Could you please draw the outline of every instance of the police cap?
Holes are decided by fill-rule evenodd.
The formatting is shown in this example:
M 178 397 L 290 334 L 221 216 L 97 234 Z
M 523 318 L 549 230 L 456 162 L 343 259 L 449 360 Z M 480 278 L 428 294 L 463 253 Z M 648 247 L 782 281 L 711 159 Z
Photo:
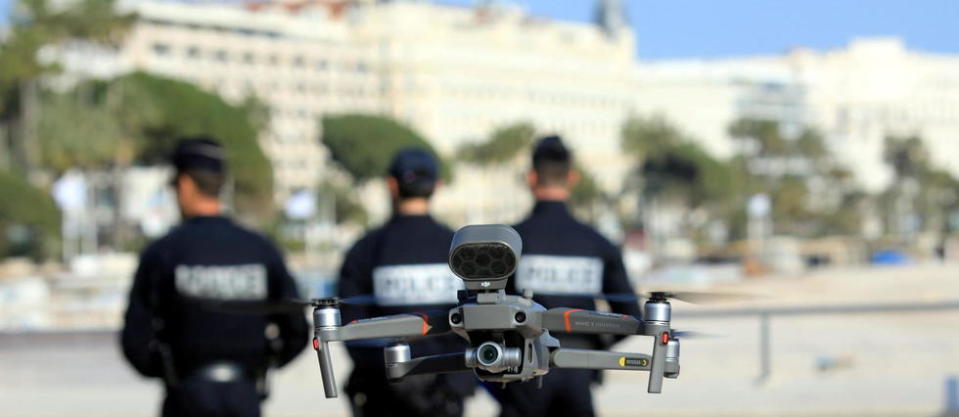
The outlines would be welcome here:
M 171 157 L 171 161 L 178 172 L 190 170 L 202 170 L 211 171 L 217 173 L 222 173 L 226 170 L 224 150 L 220 143 L 214 139 L 206 136 L 199 136 L 183 138 L 179 141 L 174 150 Z
M 572 158 L 571 151 L 566 147 L 561 138 L 557 135 L 549 135 L 538 140 L 534 147 L 532 154 L 532 160 L 534 168 L 542 162 L 550 162 L 569 163 Z
M 400 151 L 395 155 L 391 163 L 388 171 L 389 175 L 395 178 L 401 186 L 406 185 L 432 185 L 438 180 L 438 164 L 434 156 L 428 151 L 418 148 L 408 148 Z

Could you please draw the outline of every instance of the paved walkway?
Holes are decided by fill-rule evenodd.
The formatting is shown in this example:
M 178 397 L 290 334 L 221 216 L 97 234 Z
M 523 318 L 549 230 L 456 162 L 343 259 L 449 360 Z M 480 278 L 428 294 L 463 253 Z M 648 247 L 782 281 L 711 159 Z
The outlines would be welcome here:
M 758 320 L 747 317 L 730 320 L 676 319 L 675 327 L 723 336 L 685 340 L 682 347 L 682 374 L 678 380 L 667 380 L 662 395 L 647 395 L 645 373 L 607 372 L 606 383 L 595 391 L 601 416 L 671 415 L 676 416 L 934 416 L 940 414 L 945 403 L 944 382 L 949 375 L 959 375 L 959 311 L 900 314 L 869 314 L 838 316 L 773 318 L 772 325 L 772 376 L 762 384 L 755 382 L 759 372 L 758 351 Z M 81 332 L 25 335 L 0 334 L 0 415 L 7 417 L 153 416 L 159 407 L 159 385 L 136 376 L 121 360 L 113 332 Z M 959 299 L 959 267 L 914 267 L 909 269 L 832 271 L 799 278 L 752 281 L 732 286 L 737 290 L 768 294 L 769 298 L 759 301 L 768 305 L 820 303 Z M 324 400 L 315 355 L 307 351 L 289 368 L 276 375 L 274 397 L 266 406 L 267 416 L 346 416 L 344 399 Z M 497 406 L 483 392 L 468 403 L 469 416 L 496 416 Z M 618 347 L 623 350 L 648 351 L 650 340 L 637 337 Z M 341 383 L 346 379 L 349 362 L 339 350 L 338 378 Z M 700 308 L 676 303 L 674 309 Z M 829 362 L 834 366 L 822 371 L 818 365 Z

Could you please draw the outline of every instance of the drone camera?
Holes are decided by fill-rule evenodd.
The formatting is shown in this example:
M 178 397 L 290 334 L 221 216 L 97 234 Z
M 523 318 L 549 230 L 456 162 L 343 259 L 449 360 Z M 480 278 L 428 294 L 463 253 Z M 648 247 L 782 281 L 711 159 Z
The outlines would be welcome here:
M 463 227 L 456 232 L 452 241 L 449 257 L 449 264 L 452 271 L 466 283 L 466 288 L 470 290 L 493 290 L 505 288 L 506 280 L 515 270 L 522 250 L 521 240 L 517 232 L 507 225 L 476 225 Z
M 522 353 L 520 348 L 507 348 L 496 342 L 486 341 L 477 348 L 466 351 L 466 362 L 482 369 L 488 372 L 495 373 L 503 372 L 509 369 L 519 367 L 522 363 Z

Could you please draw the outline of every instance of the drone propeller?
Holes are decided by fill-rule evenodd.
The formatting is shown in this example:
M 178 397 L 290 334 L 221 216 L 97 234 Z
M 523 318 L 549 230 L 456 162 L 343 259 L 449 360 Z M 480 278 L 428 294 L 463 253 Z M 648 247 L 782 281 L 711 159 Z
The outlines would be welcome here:
M 221 312 L 235 314 L 251 314 L 255 315 L 286 314 L 301 312 L 308 307 L 315 307 L 321 305 L 372 305 L 376 303 L 376 298 L 372 295 L 362 295 L 340 299 L 336 297 L 308 300 L 297 299 L 293 298 L 280 300 L 214 301 L 197 301 L 209 309 Z
M 743 301 L 755 298 L 754 295 L 739 293 L 715 292 L 679 291 L 657 291 L 648 293 L 648 298 L 653 299 L 674 299 L 693 304 L 703 304 L 718 303 L 738 301 Z
M 698 339 L 707 338 L 724 337 L 721 335 L 700 332 L 696 331 L 689 331 L 677 330 L 673 329 L 671 332 L 671 336 L 675 338 L 684 339 Z
M 647 293 L 616 293 L 594 294 L 585 293 L 567 294 L 556 294 L 556 296 L 563 297 L 583 298 L 592 299 L 601 299 L 610 302 L 639 302 L 641 298 L 657 300 L 663 300 L 674 299 L 693 304 L 707 304 L 747 300 L 755 297 L 749 294 L 708 292 L 680 291 L 665 292 L 667 291 L 656 291 Z M 539 294 L 548 296 L 553 294 Z

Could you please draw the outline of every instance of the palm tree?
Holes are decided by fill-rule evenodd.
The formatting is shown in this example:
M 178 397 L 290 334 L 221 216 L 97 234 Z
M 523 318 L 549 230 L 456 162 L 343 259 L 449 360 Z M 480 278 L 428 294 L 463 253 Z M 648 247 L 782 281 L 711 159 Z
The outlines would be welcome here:
M 502 126 L 494 130 L 485 142 L 466 144 L 458 149 L 457 154 L 458 159 L 478 166 L 485 171 L 484 176 L 488 177 L 497 172 L 513 174 L 521 172 L 520 154 L 530 147 L 536 132 L 535 126 L 528 122 L 519 122 Z M 503 198 L 502 203 L 498 209 L 499 213 L 493 213 L 492 218 L 502 219 L 514 214 L 519 208 L 515 193 L 507 193 Z M 486 213 L 482 213 L 480 217 L 485 217 Z
M 45 0 L 20 0 L 15 7 L 10 34 L 0 48 L 0 118 L 8 128 L 6 143 L 14 162 L 22 173 L 29 174 L 35 171 L 38 154 L 37 143 L 37 124 L 40 108 L 40 79 L 59 70 L 55 63 L 41 61 L 38 56 L 42 48 L 72 42 L 90 42 L 112 46 L 120 43 L 135 17 L 131 15 L 122 15 L 115 12 L 113 0 L 80 0 L 63 7 L 53 7 Z

